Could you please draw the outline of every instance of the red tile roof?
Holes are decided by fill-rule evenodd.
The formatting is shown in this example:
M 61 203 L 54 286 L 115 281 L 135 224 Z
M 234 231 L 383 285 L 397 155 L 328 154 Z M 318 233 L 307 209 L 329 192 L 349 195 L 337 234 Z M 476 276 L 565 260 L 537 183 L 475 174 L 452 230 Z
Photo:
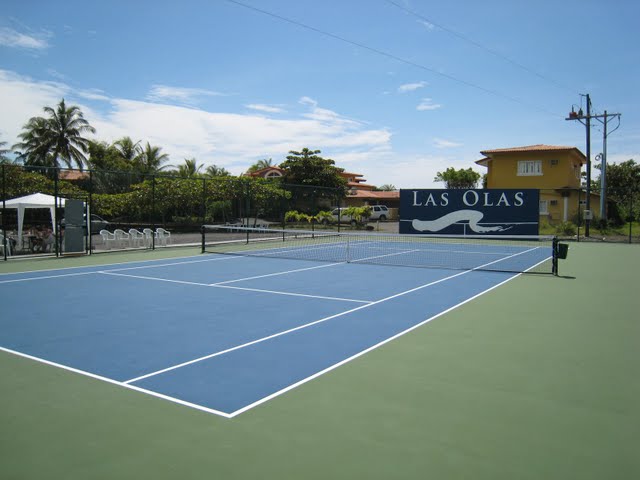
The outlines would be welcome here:
M 399 199 L 400 193 L 399 191 L 374 191 L 356 190 L 353 194 L 349 193 L 347 198 L 363 198 L 370 199 L 372 198 L 381 200 L 388 199 Z
M 479 152 L 482 154 L 488 156 L 492 154 L 501 153 L 520 152 L 541 151 L 566 151 L 575 150 L 579 151 L 576 147 L 566 146 L 556 146 L 540 144 L 535 145 L 498 149 L 486 150 Z
M 577 147 L 565 146 L 556 146 L 541 144 L 534 145 L 499 149 L 486 150 L 479 152 L 486 157 L 476 161 L 475 163 L 480 165 L 487 166 L 488 162 L 496 155 L 510 153 L 546 152 L 572 152 L 578 155 L 582 164 L 586 164 L 586 157 Z

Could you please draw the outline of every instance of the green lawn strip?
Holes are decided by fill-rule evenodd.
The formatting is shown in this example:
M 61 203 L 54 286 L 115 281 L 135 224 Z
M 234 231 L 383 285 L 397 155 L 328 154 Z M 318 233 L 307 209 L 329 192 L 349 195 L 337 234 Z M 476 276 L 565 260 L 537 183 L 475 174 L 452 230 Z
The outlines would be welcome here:
M 637 314 L 640 303 L 637 286 L 640 252 L 635 245 L 572 244 L 567 261 L 560 264 L 563 277 L 523 276 L 370 353 L 231 420 L 221 418 L 12 355 L 0 353 L 0 376 L 4 392 L 0 397 L 0 459 L 7 478 L 279 478 L 314 478 L 565 479 L 626 479 L 639 477 L 640 465 L 636 452 L 639 439 L 638 325 Z

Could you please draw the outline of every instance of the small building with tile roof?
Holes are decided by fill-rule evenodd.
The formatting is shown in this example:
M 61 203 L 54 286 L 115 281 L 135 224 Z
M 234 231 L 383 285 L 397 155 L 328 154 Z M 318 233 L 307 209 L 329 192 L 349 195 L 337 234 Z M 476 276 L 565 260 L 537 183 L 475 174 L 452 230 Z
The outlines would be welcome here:
M 577 147 L 538 144 L 527 146 L 485 150 L 480 152 L 484 157 L 474 163 L 487 167 L 486 188 L 509 189 L 540 189 L 540 216 L 553 224 L 561 222 L 574 221 L 580 210 L 584 208 L 585 193 L 581 187 L 581 179 L 582 167 L 588 162 L 585 156 Z M 599 217 L 599 196 L 592 193 L 591 206 L 594 216 Z

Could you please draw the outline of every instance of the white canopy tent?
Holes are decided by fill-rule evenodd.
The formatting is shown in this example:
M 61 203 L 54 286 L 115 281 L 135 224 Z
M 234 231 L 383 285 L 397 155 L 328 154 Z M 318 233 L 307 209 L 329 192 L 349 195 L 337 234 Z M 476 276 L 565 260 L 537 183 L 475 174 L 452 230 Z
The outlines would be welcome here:
M 18 236 L 17 240 L 18 244 L 18 248 L 22 248 L 22 237 L 25 209 L 30 208 L 49 209 L 54 233 L 56 229 L 55 220 L 56 197 L 41 193 L 33 194 L 8 200 L 6 200 L 4 204 L 6 208 L 13 208 L 17 209 L 18 223 Z M 65 199 L 58 197 L 57 206 L 61 207 L 65 205 Z

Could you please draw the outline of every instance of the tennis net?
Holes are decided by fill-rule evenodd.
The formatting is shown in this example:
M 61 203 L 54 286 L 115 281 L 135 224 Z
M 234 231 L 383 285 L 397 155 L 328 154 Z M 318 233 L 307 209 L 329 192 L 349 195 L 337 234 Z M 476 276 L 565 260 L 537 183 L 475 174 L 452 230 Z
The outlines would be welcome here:
M 557 273 L 556 241 L 554 236 L 496 236 L 413 235 L 366 232 L 368 233 L 322 230 L 291 230 L 219 225 L 203 225 L 202 230 L 202 252 L 329 262 L 341 262 L 413 267 L 470 270 L 483 270 L 522 273 Z

